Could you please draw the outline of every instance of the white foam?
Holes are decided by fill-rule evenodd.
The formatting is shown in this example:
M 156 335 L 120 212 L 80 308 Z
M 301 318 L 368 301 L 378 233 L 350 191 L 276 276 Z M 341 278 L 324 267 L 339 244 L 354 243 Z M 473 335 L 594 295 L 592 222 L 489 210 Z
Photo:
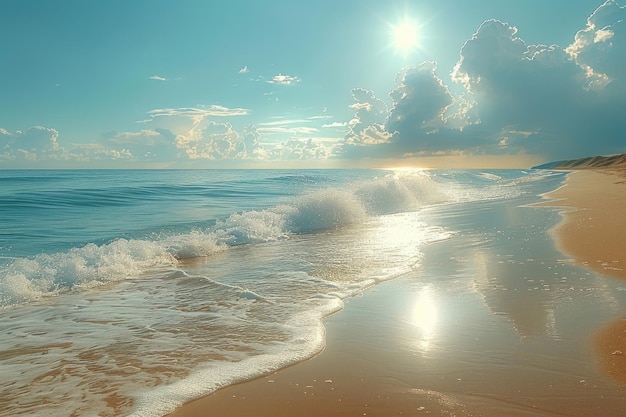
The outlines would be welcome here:
M 202 366 L 188 377 L 172 384 L 140 393 L 136 397 L 135 409 L 128 417 L 160 417 L 172 412 L 190 399 L 206 395 L 226 386 L 270 373 L 286 366 L 309 358 L 322 350 L 325 344 L 325 329 L 322 322 L 323 318 L 343 308 L 343 301 L 337 298 L 326 298 L 324 303 L 314 306 L 306 312 L 293 317 L 285 327 L 292 331 L 293 335 L 289 343 L 283 344 L 264 354 L 249 357 L 237 362 L 221 362 L 213 365 L 209 364 Z
M 92 243 L 60 253 L 50 254 L 41 254 L 29 259 L 14 259 L 0 266 L 0 307 L 24 303 L 78 288 L 86 288 L 137 277 L 151 268 L 176 266 L 178 259 L 210 256 L 236 245 L 274 241 L 288 238 L 290 233 L 308 233 L 365 222 L 370 216 L 416 210 L 425 205 L 443 201 L 447 198 L 436 183 L 426 172 L 393 173 L 380 178 L 359 182 L 340 188 L 328 188 L 309 192 L 295 198 L 292 203 L 275 206 L 264 210 L 235 213 L 223 220 L 218 220 L 213 227 L 160 237 L 153 240 L 131 239 L 118 239 L 106 244 L 98 245 Z
M 169 266 L 177 263 L 172 255 L 166 251 L 164 247 L 154 242 L 137 240 L 118 239 L 108 244 L 100 245 L 90 244 L 61 253 L 37 255 L 31 259 L 17 259 L 0 267 L 0 304 L 5 307 L 11 305 L 40 299 L 41 297 L 54 295 L 78 287 L 91 287 L 139 276 L 148 269 L 157 266 Z
M 297 210 L 291 213 L 288 219 L 288 224 L 293 231 L 299 233 L 315 231 L 334 228 L 351 224 L 361 222 L 366 218 L 366 212 L 363 206 L 353 193 L 348 191 L 333 189 L 326 189 L 314 192 L 299 199 L 295 206 Z

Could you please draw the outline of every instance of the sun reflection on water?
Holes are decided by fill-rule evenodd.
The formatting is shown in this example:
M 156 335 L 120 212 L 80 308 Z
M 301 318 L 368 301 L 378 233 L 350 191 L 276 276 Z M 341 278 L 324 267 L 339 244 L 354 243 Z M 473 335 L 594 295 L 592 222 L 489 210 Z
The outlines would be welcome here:
M 432 342 L 436 336 L 436 332 L 438 319 L 438 308 L 434 292 L 428 287 L 424 287 L 417 295 L 414 303 L 411 308 L 409 315 L 409 321 L 419 332 L 416 342 L 416 346 L 419 350 L 428 351 Z

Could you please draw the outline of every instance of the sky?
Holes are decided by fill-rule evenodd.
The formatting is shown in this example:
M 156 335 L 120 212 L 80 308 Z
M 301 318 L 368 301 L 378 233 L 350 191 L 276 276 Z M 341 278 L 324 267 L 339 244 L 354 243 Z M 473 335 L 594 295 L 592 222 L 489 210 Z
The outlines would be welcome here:
M 0 12 L 0 168 L 209 168 L 524 167 L 549 161 L 626 152 L 626 7 L 614 1 L 572 0 L 404 0 L 318 0 L 314 2 L 279 0 L 119 0 L 97 1 L 71 0 L 2 0 Z

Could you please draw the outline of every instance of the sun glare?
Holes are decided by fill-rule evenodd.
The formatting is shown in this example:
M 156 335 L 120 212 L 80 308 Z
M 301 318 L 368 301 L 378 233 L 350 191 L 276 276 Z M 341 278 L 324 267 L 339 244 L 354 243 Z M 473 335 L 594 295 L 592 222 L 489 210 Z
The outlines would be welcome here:
M 410 323 L 420 330 L 421 334 L 419 335 L 415 346 L 421 350 L 425 351 L 429 350 L 430 342 L 434 339 L 436 331 L 437 323 L 438 309 L 435 296 L 434 295 L 430 288 L 424 288 L 417 296 L 416 300 L 409 317 Z
M 418 25 L 412 20 L 405 18 L 405 19 L 392 27 L 393 44 L 397 51 L 398 51 L 405 55 L 414 49 L 418 47 L 419 42 L 418 29 Z

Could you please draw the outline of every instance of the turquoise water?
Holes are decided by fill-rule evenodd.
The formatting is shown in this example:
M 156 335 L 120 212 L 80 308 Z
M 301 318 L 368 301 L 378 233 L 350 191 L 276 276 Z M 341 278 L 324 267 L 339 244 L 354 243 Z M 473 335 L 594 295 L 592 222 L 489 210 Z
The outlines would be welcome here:
M 488 215 L 476 222 L 482 207 L 500 207 L 497 212 L 505 216 L 508 207 L 519 207 L 540 200 L 540 194 L 559 187 L 565 174 L 543 171 L 386 171 L 382 170 L 276 171 L 127 171 L 0 171 L 0 382 L 0 415 L 66 416 L 71 414 L 161 416 L 190 399 L 302 360 L 315 354 L 325 345 L 322 318 L 342 308 L 343 302 L 376 284 L 420 269 L 427 244 L 454 239 L 465 229 L 479 231 L 501 226 L 503 218 Z M 436 221 L 433 212 L 443 215 L 452 208 L 456 212 L 473 211 L 472 225 Z M 557 222 L 552 208 L 525 208 L 553 213 L 534 226 L 541 237 Z M 503 233 L 514 239 L 523 229 L 515 230 L 515 223 Z M 483 235 L 495 243 L 502 235 Z

